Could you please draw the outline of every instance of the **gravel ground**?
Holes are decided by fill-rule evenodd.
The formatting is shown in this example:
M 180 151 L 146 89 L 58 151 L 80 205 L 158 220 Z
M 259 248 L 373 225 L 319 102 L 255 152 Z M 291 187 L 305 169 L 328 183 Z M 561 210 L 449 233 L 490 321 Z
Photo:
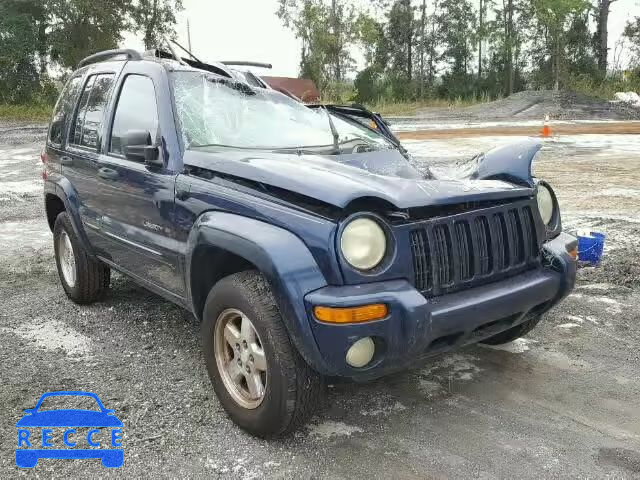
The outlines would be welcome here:
M 566 229 L 593 228 L 608 233 L 607 253 L 602 267 L 581 269 L 576 291 L 529 336 L 502 348 L 472 347 L 410 371 L 364 385 L 344 383 L 330 386 L 325 407 L 306 428 L 285 440 L 267 442 L 245 435 L 230 422 L 215 398 L 204 368 L 197 328 L 189 314 L 116 275 L 106 301 L 80 308 L 66 299 L 55 272 L 50 234 L 43 217 L 38 157 L 42 127 L 6 131 L 17 126 L 0 125 L 0 468 L 0 478 L 23 476 L 84 477 L 356 478 L 640 478 L 640 326 L 637 319 L 640 302 L 639 228 L 640 224 L 640 146 L 626 136 L 570 137 L 548 142 L 535 171 L 555 185 L 563 206 Z M 31 472 L 15 468 L 16 422 L 44 391 L 75 390 L 95 391 L 124 423 L 125 466 L 118 470 L 105 470 L 98 461 L 42 460 Z M 419 157 L 428 154 L 442 171 L 460 158 L 490 146 L 518 139 L 500 137 L 409 142 L 408 147 Z

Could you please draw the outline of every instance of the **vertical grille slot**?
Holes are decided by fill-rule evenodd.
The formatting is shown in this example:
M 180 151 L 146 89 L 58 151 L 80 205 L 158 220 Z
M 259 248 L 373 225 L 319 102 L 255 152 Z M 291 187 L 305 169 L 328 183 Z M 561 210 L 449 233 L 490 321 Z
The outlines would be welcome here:
M 487 218 L 483 216 L 475 218 L 475 232 L 476 236 L 475 247 L 475 252 L 479 259 L 479 275 L 487 275 L 493 270 L 493 255 L 491 241 L 491 234 Z
M 528 259 L 535 258 L 539 255 L 539 250 L 537 236 L 533 214 L 531 208 L 527 206 L 522 210 L 523 226 L 523 231 L 525 240 L 529 239 L 528 244 L 529 242 L 530 248 L 528 254 Z
M 421 291 L 425 291 L 430 290 L 432 286 L 431 275 L 431 260 L 429 250 L 429 245 L 427 239 L 426 233 L 423 229 L 412 231 L 410 238 L 413 255 L 413 262 L 416 288 Z
M 455 223 L 455 233 L 459 256 L 458 263 L 458 267 L 459 279 L 463 281 L 471 279 L 474 274 L 474 253 L 470 227 L 467 221 Z
M 496 251 L 496 270 L 504 270 L 509 266 L 510 258 L 510 252 L 508 238 L 508 233 L 505 219 L 503 213 L 497 213 L 493 215 L 494 225 L 493 233 L 494 235 Z
M 441 287 L 451 284 L 453 275 L 452 269 L 451 248 L 451 239 L 449 230 L 447 225 L 436 225 L 433 229 L 434 243 L 433 254 L 433 259 L 436 266 L 434 269 L 434 285 Z
M 513 264 L 518 264 L 524 262 L 525 258 L 524 246 L 524 242 L 521 222 L 518 211 L 514 209 L 512 209 L 508 212 L 511 230 L 511 234 L 509 242 L 513 249 L 513 254 L 512 258 Z

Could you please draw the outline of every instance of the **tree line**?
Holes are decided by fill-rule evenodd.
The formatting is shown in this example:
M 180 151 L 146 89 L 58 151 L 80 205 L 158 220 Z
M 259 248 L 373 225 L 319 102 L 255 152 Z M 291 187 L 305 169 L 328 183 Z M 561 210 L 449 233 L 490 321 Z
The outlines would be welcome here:
M 611 5 L 618 0 L 383 0 L 279 0 L 278 15 L 302 42 L 300 75 L 313 79 L 322 91 L 330 96 L 355 74 L 355 95 L 357 100 L 367 102 L 378 100 L 416 100 L 431 97 L 455 99 L 460 98 L 498 98 L 526 89 L 566 89 L 597 90 L 615 81 L 617 87 L 629 80 L 639 85 L 640 17 L 628 22 L 622 41 L 610 46 L 608 28 Z M 632 68 L 623 75 L 620 58 L 633 54 Z M 364 54 L 364 67 L 357 71 L 353 54 L 359 48 Z
M 314 80 L 326 97 L 348 97 L 365 102 L 380 100 L 400 101 L 433 98 L 459 99 L 498 98 L 525 89 L 574 89 L 587 90 L 640 88 L 640 17 L 628 21 L 622 39 L 614 45 L 609 44 L 608 26 L 611 6 L 616 0 L 279 0 L 277 16 L 301 41 L 300 76 Z M 126 33 L 135 33 L 143 39 L 146 48 L 155 47 L 162 35 L 174 35 L 177 14 L 183 9 L 182 0 L 0 0 L 0 104 L 53 103 L 58 93 L 52 77 L 63 76 L 74 68 L 80 60 L 94 52 L 118 47 Z M 620 58 L 632 56 L 631 68 L 622 75 Z M 362 52 L 363 61 L 355 62 L 356 51 Z
M 176 22 L 176 14 L 183 8 L 180 0 L 3 0 L 0 3 L 0 104 L 53 103 L 58 93 L 51 74 L 64 74 L 74 68 L 80 60 L 97 51 L 117 48 L 127 31 L 142 36 L 146 48 L 155 47 L 162 35 L 173 35 Z

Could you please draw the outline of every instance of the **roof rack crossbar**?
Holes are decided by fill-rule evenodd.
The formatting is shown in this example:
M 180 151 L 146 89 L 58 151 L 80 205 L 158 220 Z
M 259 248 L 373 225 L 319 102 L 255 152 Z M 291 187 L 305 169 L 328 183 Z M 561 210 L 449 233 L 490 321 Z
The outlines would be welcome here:
M 114 49 L 112 50 L 108 50 L 96 53 L 85 58 L 78 63 L 78 68 L 80 68 L 90 64 L 101 62 L 116 56 L 126 55 L 127 60 L 142 60 L 142 56 L 138 51 L 131 49 Z
M 223 61 L 219 63 L 221 63 L 225 65 L 232 66 L 241 66 L 256 67 L 272 69 L 273 68 L 272 64 L 268 63 L 257 62 L 249 61 Z

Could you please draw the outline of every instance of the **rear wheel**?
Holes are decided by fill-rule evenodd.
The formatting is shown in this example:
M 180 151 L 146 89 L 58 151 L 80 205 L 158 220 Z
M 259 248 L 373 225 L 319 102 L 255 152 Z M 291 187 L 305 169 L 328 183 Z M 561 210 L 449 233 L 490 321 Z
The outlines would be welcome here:
M 209 294 L 205 304 L 202 327 L 202 339 L 207 369 L 215 391 L 222 405 L 233 421 L 248 432 L 261 437 L 275 437 L 288 434 L 300 426 L 315 412 L 323 390 L 322 378 L 306 364 L 292 344 L 284 325 L 269 285 L 260 273 L 255 271 L 245 271 L 227 277 L 216 284 Z
M 538 315 L 518 325 L 496 335 L 487 339 L 481 341 L 482 344 L 497 345 L 506 344 L 524 336 L 534 329 L 542 319 L 542 315 Z
M 110 268 L 98 261 L 90 258 L 74 232 L 72 225 L 67 213 L 63 212 L 57 216 L 54 227 L 54 248 L 57 267 L 61 283 L 68 297 L 75 302 L 81 304 L 90 303 L 102 297 L 110 282 Z

